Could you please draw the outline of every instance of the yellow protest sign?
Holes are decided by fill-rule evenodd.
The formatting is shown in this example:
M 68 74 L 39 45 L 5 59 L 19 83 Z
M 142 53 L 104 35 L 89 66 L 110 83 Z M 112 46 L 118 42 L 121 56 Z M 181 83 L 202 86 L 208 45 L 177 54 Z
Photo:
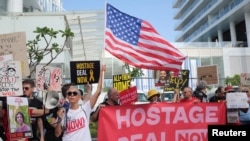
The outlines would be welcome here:
M 121 74 L 119 75 L 113 75 L 113 88 L 115 88 L 120 92 L 129 88 L 131 83 L 131 78 L 130 74 Z

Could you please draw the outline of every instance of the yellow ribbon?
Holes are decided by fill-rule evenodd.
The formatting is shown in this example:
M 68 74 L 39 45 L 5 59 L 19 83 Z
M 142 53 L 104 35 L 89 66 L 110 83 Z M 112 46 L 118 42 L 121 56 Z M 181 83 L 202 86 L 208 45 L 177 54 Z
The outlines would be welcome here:
M 90 76 L 89 81 L 92 82 L 94 82 L 95 78 L 94 77 L 94 73 L 92 69 L 90 71 Z M 93 80 L 94 81 L 92 81 L 92 80 Z

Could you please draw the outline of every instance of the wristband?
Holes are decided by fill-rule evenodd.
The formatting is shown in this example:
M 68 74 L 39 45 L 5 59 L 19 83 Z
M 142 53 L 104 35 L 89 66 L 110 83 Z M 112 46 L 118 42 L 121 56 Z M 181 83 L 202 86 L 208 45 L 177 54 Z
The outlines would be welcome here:
M 33 113 L 33 109 L 29 109 L 29 114 L 32 115 Z

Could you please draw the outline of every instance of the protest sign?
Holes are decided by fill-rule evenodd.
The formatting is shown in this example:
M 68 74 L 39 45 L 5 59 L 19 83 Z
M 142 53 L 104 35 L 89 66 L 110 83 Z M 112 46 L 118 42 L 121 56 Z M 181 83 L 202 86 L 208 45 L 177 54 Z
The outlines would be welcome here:
M 134 86 L 126 90 L 121 91 L 120 94 L 120 104 L 123 105 L 128 104 L 132 104 L 132 103 L 137 101 L 137 91 L 136 86 Z
M 80 84 L 87 84 L 88 82 L 91 83 L 98 83 L 99 79 L 100 71 L 100 61 L 71 61 L 70 64 L 70 70 L 71 78 L 71 82 L 79 85 Z
M 113 75 L 113 88 L 117 89 L 119 92 L 120 92 L 129 88 L 131 83 L 131 78 L 130 74 L 122 74 L 118 75 Z
M 218 79 L 217 66 L 215 65 L 211 66 L 206 66 L 198 67 L 197 70 L 197 78 L 200 80 L 204 80 L 206 81 L 208 85 L 213 84 L 218 84 Z
M 48 88 L 48 85 L 52 89 L 56 91 L 61 91 L 62 79 L 62 70 L 61 68 L 51 67 L 52 66 L 37 65 L 36 68 L 36 86 L 37 90 L 43 90 Z
M 29 76 L 30 74 L 30 70 L 29 70 L 27 53 L 26 40 L 26 36 L 25 32 L 13 32 L 15 33 L 5 34 L 1 34 L 0 37 L 0 54 L 1 56 L 4 55 L 12 54 L 13 56 L 13 60 L 16 61 L 20 61 L 21 63 L 22 76 Z
M 8 116 L 10 136 L 11 139 L 24 138 L 29 138 L 33 136 L 31 127 L 29 111 L 28 102 L 28 98 L 22 97 L 7 97 L 7 102 Z
M 0 96 L 19 96 L 23 95 L 22 82 L 21 64 L 19 61 L 8 61 L 4 62 L 0 62 Z
M 227 104 L 226 102 L 227 108 L 231 109 L 229 108 L 249 108 L 248 98 L 246 93 L 242 92 L 231 92 L 226 94 L 226 98 Z
M 189 83 L 188 84 L 189 80 L 189 70 L 181 70 L 179 75 L 177 76 L 171 76 L 170 78 L 169 85 L 164 87 L 164 91 L 175 91 L 173 90 L 178 89 L 182 90 L 186 87 L 187 87 Z
M 0 61 L 2 62 L 9 61 L 13 61 L 13 55 L 11 54 L 6 54 L 8 55 L 4 55 L 0 56 Z
M 250 73 L 241 73 L 240 78 L 240 82 L 242 86 L 250 86 Z

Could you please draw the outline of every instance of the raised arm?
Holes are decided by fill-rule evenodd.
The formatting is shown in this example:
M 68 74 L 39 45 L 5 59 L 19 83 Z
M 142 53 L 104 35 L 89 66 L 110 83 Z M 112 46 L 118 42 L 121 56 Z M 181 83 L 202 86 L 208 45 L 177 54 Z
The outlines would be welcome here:
M 103 75 L 106 70 L 106 65 L 102 65 L 101 68 L 99 78 L 97 89 L 90 99 L 90 104 L 92 109 L 93 109 L 96 102 L 98 98 L 101 93 L 102 89 Z
M 175 89 L 174 92 L 174 96 L 172 101 L 173 103 L 181 101 L 180 100 L 180 91 L 177 89 Z

